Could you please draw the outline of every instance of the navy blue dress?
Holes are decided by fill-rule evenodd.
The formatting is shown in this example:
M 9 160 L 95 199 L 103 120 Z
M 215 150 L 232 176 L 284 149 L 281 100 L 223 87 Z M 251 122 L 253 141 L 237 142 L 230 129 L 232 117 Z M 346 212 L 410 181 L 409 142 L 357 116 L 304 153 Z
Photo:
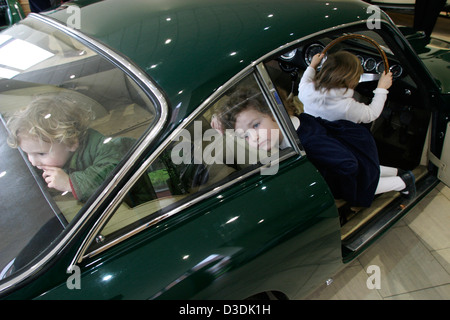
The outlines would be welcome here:
M 330 121 L 314 117 L 303 112 L 299 117 L 300 123 L 297 133 L 309 159 L 317 168 L 324 178 L 336 199 L 344 199 L 353 206 L 369 207 L 373 201 L 380 174 L 380 168 L 377 148 L 372 135 L 368 129 L 361 125 L 346 120 Z

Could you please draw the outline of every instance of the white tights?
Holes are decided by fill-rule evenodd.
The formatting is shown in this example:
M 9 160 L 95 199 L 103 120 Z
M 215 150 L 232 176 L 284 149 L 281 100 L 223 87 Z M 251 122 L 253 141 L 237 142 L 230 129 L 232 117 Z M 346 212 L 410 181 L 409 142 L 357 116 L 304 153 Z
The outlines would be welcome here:
M 380 166 L 380 177 L 375 194 L 379 194 L 391 191 L 400 191 L 406 188 L 406 185 L 402 179 L 397 175 L 398 171 L 397 168 L 388 167 Z

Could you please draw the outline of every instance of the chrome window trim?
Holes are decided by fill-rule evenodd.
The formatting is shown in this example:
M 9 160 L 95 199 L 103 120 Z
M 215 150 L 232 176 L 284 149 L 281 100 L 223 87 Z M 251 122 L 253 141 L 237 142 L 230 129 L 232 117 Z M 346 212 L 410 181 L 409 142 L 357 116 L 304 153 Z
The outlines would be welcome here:
M 277 106 L 272 111 L 279 117 L 277 117 L 280 121 L 280 128 L 284 137 L 287 137 L 291 145 L 297 153 L 303 156 L 306 154 L 303 149 L 299 147 L 300 141 L 297 135 L 291 120 L 289 115 L 285 109 L 284 104 L 277 102 L 282 98 L 280 98 L 276 89 L 265 67 L 264 63 L 259 63 L 256 67 L 260 78 L 260 82 L 264 85 L 264 89 L 270 101 L 270 106 Z M 275 96 L 276 94 L 278 97 L 278 101 Z M 288 130 L 286 131 L 286 127 Z
M 167 121 L 169 109 L 168 104 L 163 94 L 147 76 L 136 66 L 126 58 L 116 53 L 109 48 L 75 29 L 66 26 L 58 21 L 48 17 L 33 13 L 30 13 L 26 19 L 35 19 L 50 25 L 63 33 L 71 35 L 88 47 L 93 48 L 95 52 L 107 59 L 123 70 L 127 70 L 128 74 L 137 78 L 141 83 L 136 82 L 141 88 L 153 101 L 155 99 L 161 109 L 156 110 L 156 119 L 159 114 L 159 119 L 149 133 L 143 138 L 142 142 L 136 150 L 112 179 L 103 191 L 84 213 L 71 227 L 63 237 L 46 255 L 42 257 L 34 264 L 28 267 L 17 275 L 13 275 L 0 285 L 0 294 L 17 285 L 38 271 L 70 242 L 74 239 L 79 229 L 83 227 L 103 201 L 110 193 L 119 180 L 123 178 L 127 172 L 127 168 L 133 165 L 162 129 Z M 67 270 L 73 265 L 72 262 Z
M 175 208 L 124 234 L 110 242 L 93 251 L 89 252 L 88 251 L 90 245 L 100 233 L 101 230 L 111 214 L 114 214 L 116 208 L 121 202 L 126 193 L 124 192 L 118 195 L 111 203 L 107 210 L 102 218 L 102 224 L 97 226 L 90 234 L 89 239 L 89 244 L 83 248 L 83 253 L 75 262 L 80 263 L 85 259 L 91 258 L 100 253 L 158 223 L 197 203 L 213 196 L 232 185 L 252 175 L 273 164 L 273 163 L 260 166 L 248 172 L 209 191 L 200 194 L 193 199 Z M 220 87 L 208 98 L 192 113 L 185 119 L 181 123 L 161 144 L 153 153 L 142 165 L 138 172 L 135 173 L 132 180 L 137 180 L 140 176 L 179 134 L 184 129 L 203 112 L 227 90 L 247 76 L 258 73 L 254 63 L 241 71 Z M 276 164 L 298 153 L 294 148 L 293 150 L 277 159 Z M 123 188 L 128 190 L 133 185 L 130 181 Z M 256 78 L 257 83 L 261 84 L 261 81 Z
M 213 102 L 219 98 L 223 92 L 227 90 L 237 83 L 245 77 L 253 73 L 258 74 L 260 78 L 256 79 L 259 84 L 263 84 L 270 93 L 274 87 L 262 79 L 266 76 L 259 65 L 279 51 L 309 39 L 332 31 L 366 23 L 366 20 L 341 25 L 323 30 L 295 40 L 284 45 L 268 53 L 251 63 L 224 84 L 216 89 L 215 92 L 202 103 L 186 118 L 177 127 L 160 145 L 141 166 L 138 170 L 126 184 L 122 190 L 112 201 L 101 217 L 101 224 L 97 223 L 89 233 L 88 238 L 89 241 L 85 241 L 68 269 L 71 270 L 72 266 L 85 260 L 91 258 L 154 225 L 203 200 L 207 198 L 211 197 L 239 181 L 252 175 L 268 165 L 259 167 L 238 177 L 237 178 L 209 191 L 199 195 L 199 196 L 171 210 L 130 231 L 93 251 L 88 252 L 89 247 L 95 239 L 100 233 L 104 225 L 116 208 L 121 202 L 126 194 L 125 190 L 129 190 L 133 184 L 140 176 L 172 141 L 175 137 Z M 289 130 L 288 135 L 293 146 L 295 146 L 293 151 L 280 157 L 279 162 L 298 154 L 304 157 L 305 153 L 297 144 L 292 143 L 294 141 L 299 141 L 293 135 L 292 130 Z M 284 116 L 278 118 L 283 118 L 284 126 L 287 122 Z M 271 97 L 272 106 L 274 102 Z M 292 123 L 289 125 L 293 129 Z

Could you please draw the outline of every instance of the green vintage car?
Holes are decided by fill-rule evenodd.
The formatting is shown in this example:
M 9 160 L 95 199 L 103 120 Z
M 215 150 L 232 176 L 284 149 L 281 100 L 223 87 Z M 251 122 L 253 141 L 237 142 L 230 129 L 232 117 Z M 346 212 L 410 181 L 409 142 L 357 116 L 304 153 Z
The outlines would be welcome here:
M 447 129 L 450 113 L 449 44 L 397 28 L 385 13 L 361 1 L 171 0 L 134 1 L 112 0 L 82 0 L 69 2 L 53 11 L 29 16 L 0 34 L 0 72 L 1 154 L 0 163 L 1 297 L 5 299 L 240 299 L 270 297 L 301 299 L 368 247 L 440 182 L 448 183 L 449 141 Z M 374 198 L 372 206 L 349 211 L 349 203 L 335 197 L 304 149 L 285 108 L 289 103 L 301 112 L 302 102 L 297 98 L 298 82 L 314 55 L 328 47 L 330 51 L 347 50 L 357 55 L 365 71 L 355 91 L 363 101 L 370 100 L 381 72 L 390 68 L 394 78 L 382 115 L 369 126 L 378 147 L 379 163 L 413 171 L 416 178 L 416 196 L 408 199 L 393 191 Z M 97 147 L 111 151 L 102 144 L 128 142 L 124 150 L 111 156 L 117 160 L 85 198 L 78 189 L 60 190 L 49 183 L 48 175 L 25 148 L 7 144 L 11 122 L 20 110 L 42 99 L 56 99 L 90 113 L 89 129 L 101 138 Z M 243 85 L 257 89 L 281 129 L 285 145 L 277 151 L 263 152 L 251 148 L 243 137 L 232 131 L 220 130 L 213 124 L 219 108 L 230 99 L 231 92 Z

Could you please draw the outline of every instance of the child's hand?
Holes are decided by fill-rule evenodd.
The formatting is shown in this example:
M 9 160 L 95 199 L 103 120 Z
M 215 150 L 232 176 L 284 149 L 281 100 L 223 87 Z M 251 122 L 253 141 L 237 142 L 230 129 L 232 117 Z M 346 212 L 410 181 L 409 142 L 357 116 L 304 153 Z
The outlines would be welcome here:
M 42 166 L 41 169 L 44 171 L 42 175 L 49 188 L 53 188 L 59 191 L 70 191 L 71 189 L 69 178 L 68 174 L 64 172 L 61 168 L 55 167 Z
M 376 87 L 381 88 L 388 89 L 391 87 L 392 83 L 392 72 L 388 72 L 386 75 L 385 71 L 381 76 L 378 82 L 378 86 Z
M 325 55 L 321 53 L 317 53 L 319 54 L 314 55 L 311 61 L 310 66 L 315 69 L 319 66 L 324 56 Z

